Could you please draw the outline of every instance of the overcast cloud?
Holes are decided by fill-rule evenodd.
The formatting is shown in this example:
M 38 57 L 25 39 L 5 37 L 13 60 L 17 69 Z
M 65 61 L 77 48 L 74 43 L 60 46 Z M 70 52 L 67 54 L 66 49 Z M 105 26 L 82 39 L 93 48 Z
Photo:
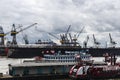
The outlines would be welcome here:
M 66 31 L 69 25 L 71 25 L 72 26 L 70 30 L 70 31 L 75 32 L 79 32 L 83 26 L 85 26 L 84 33 L 81 34 L 79 38 L 79 42 L 82 44 L 83 40 L 85 40 L 86 36 L 89 35 L 90 37 L 91 43 L 92 41 L 92 34 L 95 34 L 96 38 L 103 43 L 106 41 L 109 41 L 109 38 L 108 33 L 110 32 L 115 41 L 119 44 L 120 36 L 119 31 L 120 33 L 120 0 L 0 0 L 0 23 L 4 28 L 4 32 L 10 31 L 11 30 L 11 26 L 14 22 L 16 25 L 21 24 L 24 26 L 24 27 L 32 24 L 37 22 L 38 24 L 36 28 L 42 31 L 44 31 L 58 34 Z M 36 31 L 35 27 L 33 27 L 29 29 L 23 32 L 26 33 L 31 41 L 34 41 L 40 38 L 43 39 L 49 39 L 47 38 L 55 39 L 47 34 L 48 33 L 40 32 Z M 19 40 L 22 36 L 20 34 L 17 36 Z

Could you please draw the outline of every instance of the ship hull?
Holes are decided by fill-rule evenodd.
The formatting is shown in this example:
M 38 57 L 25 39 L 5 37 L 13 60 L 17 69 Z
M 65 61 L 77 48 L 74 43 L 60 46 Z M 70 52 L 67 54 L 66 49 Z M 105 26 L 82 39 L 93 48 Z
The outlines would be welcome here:
M 96 57 L 100 57 L 104 55 L 102 54 L 108 53 L 109 54 L 113 54 L 120 55 L 120 48 L 87 48 L 73 47 L 68 47 L 54 46 L 56 47 L 51 47 L 37 48 L 29 48 L 31 47 L 27 48 L 17 47 L 9 48 L 7 55 L 8 57 L 13 58 L 31 58 L 37 56 L 41 56 L 41 57 L 45 54 L 52 54 L 51 51 L 56 51 L 54 52 L 62 51 L 60 52 L 64 54 L 65 52 L 66 51 L 83 51 L 88 53 L 92 55 L 90 56 Z

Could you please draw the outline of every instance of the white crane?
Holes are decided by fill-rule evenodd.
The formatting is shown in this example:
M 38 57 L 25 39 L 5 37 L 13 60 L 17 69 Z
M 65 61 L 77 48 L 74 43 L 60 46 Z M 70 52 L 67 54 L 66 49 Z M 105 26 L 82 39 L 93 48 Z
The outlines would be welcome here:
M 93 33 L 93 38 L 95 47 L 98 48 L 100 44 L 101 43 L 97 41 Z
M 109 34 L 111 47 L 115 47 L 117 43 L 113 40 L 110 33 Z

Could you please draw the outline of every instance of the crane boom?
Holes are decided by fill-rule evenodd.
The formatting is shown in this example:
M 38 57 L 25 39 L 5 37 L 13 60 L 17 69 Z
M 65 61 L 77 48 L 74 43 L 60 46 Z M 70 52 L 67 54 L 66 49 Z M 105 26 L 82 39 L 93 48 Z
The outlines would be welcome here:
M 78 34 L 76 38 L 78 39 L 78 38 L 84 29 L 86 27 L 84 26 Z
M 59 39 L 59 38 L 51 33 L 47 33 L 57 39 Z
M 40 30 L 36 28 L 36 31 L 41 32 L 45 32 L 49 34 L 51 36 L 57 39 L 60 39 L 58 37 L 53 34 L 52 33 L 41 30 Z
M 5 36 L 9 34 L 10 33 L 12 32 L 10 31 L 4 34 Z M 15 30 L 20 28 L 24 26 L 22 26 L 20 25 L 19 27 L 15 28 Z
M 110 33 L 109 32 L 110 42 L 113 42 L 112 38 Z
M 112 38 L 110 33 L 109 32 L 110 42 L 111 46 L 114 47 L 115 47 L 116 43 L 117 44 Z
M 38 23 L 33 23 L 35 24 L 30 25 L 23 29 L 22 29 L 19 31 L 17 33 L 21 32 L 37 24 Z
M 20 30 L 17 32 L 15 26 L 15 25 L 14 23 L 11 31 L 11 36 L 13 36 L 12 43 L 14 45 L 18 44 L 17 43 L 16 39 L 16 35 L 20 32 L 21 32 L 37 24 L 38 23 L 35 23 L 25 28 Z
M 93 33 L 93 38 L 95 44 L 96 40 L 94 35 Z
M 71 42 L 73 42 L 72 37 L 70 32 L 69 35 Z
M 71 25 L 70 24 L 65 34 L 66 38 L 67 36 L 67 35 L 70 29 Z
M 97 41 L 93 33 L 93 36 L 95 47 L 99 47 L 100 44 L 101 43 Z

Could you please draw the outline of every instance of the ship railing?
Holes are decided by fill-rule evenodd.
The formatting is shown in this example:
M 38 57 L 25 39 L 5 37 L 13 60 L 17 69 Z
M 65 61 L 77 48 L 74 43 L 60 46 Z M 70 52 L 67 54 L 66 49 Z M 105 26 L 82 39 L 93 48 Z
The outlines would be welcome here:
M 35 47 L 39 48 L 52 47 L 52 45 L 48 45 L 36 44 L 30 44 L 26 45 L 18 45 L 18 47 L 27 48 L 32 48 L 30 47 L 35 48 L 37 48 Z
M 26 63 L 30 62 L 41 63 L 62 63 L 60 64 L 65 63 L 73 63 L 74 64 L 78 62 L 76 61 L 70 61 L 72 62 L 66 61 L 61 61 L 49 60 L 24 60 L 23 63 L 24 63 L 28 62 Z

